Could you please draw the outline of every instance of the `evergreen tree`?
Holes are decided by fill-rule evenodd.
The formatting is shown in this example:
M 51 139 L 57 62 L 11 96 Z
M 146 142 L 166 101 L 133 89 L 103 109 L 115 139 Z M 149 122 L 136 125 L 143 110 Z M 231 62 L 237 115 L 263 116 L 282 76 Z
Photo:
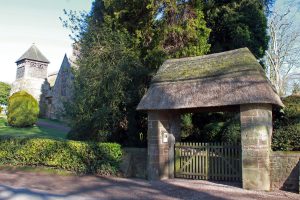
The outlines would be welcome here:
M 140 58 L 144 65 L 152 70 L 157 68 L 166 58 L 170 58 L 202 55 L 208 52 L 210 47 L 208 41 L 210 30 L 206 26 L 202 9 L 202 4 L 200 0 L 147 0 L 143 1 L 137 0 L 99 0 L 94 2 L 92 13 L 93 18 L 102 23 L 105 21 L 115 28 L 120 29 L 124 29 L 131 34 L 136 46 L 140 52 Z
M 5 105 L 9 104 L 8 103 L 8 99 L 11 88 L 12 87 L 8 84 L 3 82 L 0 82 L 0 104 Z
M 246 46 L 259 58 L 263 56 L 268 43 L 268 39 L 266 31 L 265 1 L 259 0 L 248 1 L 244 0 L 147 0 L 95 0 L 90 13 L 78 15 L 74 12 L 69 12 L 69 23 L 64 24 L 73 31 L 73 37 L 79 48 L 78 68 L 75 72 L 75 101 L 67 107 L 72 123 L 72 132 L 70 136 L 79 139 L 95 139 L 102 140 L 108 133 L 114 141 L 124 142 L 128 145 L 140 145 L 145 144 L 146 124 L 146 115 L 136 111 L 136 107 L 149 85 L 152 76 L 163 61 L 169 58 L 174 58 L 203 55 L 209 52 L 218 52 Z M 143 137 L 139 134 L 143 132 Z
M 143 1 L 135 0 L 131 1 L 125 0 L 118 1 L 106 0 L 95 0 L 90 14 L 78 16 L 73 12 L 69 12 L 69 23 L 64 24 L 73 31 L 73 37 L 80 48 L 80 55 L 78 59 L 78 69 L 75 73 L 75 101 L 67 106 L 67 111 L 71 118 L 72 126 L 71 139 L 96 139 L 111 138 L 115 141 L 124 142 L 130 145 L 137 145 L 145 143 L 145 136 L 141 137 L 140 133 L 146 134 L 146 121 L 145 114 L 136 111 L 136 107 L 144 93 L 155 70 L 166 58 L 171 57 L 202 55 L 209 50 L 208 40 L 209 32 L 205 25 L 200 5 L 192 1 Z M 157 18 L 158 13 L 164 13 L 161 17 Z M 181 44 L 177 47 L 171 47 L 177 43 Z M 173 20 L 182 17 L 184 18 L 179 20 Z M 177 10 L 173 14 L 171 10 Z
M 65 107 L 71 119 L 72 131 L 69 136 L 71 139 L 90 139 L 102 141 L 108 139 L 113 139 L 119 141 L 123 139 L 121 133 L 127 131 L 128 127 L 127 110 L 129 104 L 142 96 L 135 93 L 139 91 L 139 85 L 137 85 L 134 91 L 127 91 L 134 80 L 134 76 L 138 76 L 141 72 L 142 68 L 135 50 L 129 33 L 125 30 L 120 30 L 114 29 L 105 23 L 101 24 L 89 17 L 88 28 L 80 37 L 79 43 L 80 49 L 80 55 L 78 61 L 79 68 L 75 73 L 75 88 L 74 101 Z M 115 133 L 119 133 L 116 137 Z
M 177 58 L 191 56 L 197 56 L 206 54 L 209 50 L 210 46 L 208 42 L 210 31 L 206 26 L 206 24 L 202 10 L 202 3 L 198 0 L 173 0 L 169 1 L 163 0 L 154 1 L 156 6 L 156 20 L 158 43 L 158 48 L 162 49 L 165 55 L 170 58 Z
M 225 51 L 243 47 L 248 47 L 257 58 L 261 58 L 263 57 L 268 46 L 268 42 L 269 38 L 267 34 L 267 20 L 266 13 L 273 2 L 273 0 L 250 0 L 252 1 L 244 0 L 203 0 L 205 18 L 208 26 L 212 31 L 210 36 L 211 50 L 212 53 Z

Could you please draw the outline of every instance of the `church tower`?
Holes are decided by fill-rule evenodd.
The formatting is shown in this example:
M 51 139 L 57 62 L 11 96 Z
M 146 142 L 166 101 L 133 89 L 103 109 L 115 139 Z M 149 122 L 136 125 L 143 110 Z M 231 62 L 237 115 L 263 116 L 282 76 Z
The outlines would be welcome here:
M 17 66 L 17 70 L 16 79 L 12 86 L 11 93 L 12 94 L 19 91 L 24 90 L 31 94 L 35 99 L 39 102 L 41 94 L 42 94 L 42 86 L 46 80 L 47 78 L 47 72 L 48 64 L 50 63 L 48 59 L 43 55 L 37 47 L 33 44 L 16 62 Z

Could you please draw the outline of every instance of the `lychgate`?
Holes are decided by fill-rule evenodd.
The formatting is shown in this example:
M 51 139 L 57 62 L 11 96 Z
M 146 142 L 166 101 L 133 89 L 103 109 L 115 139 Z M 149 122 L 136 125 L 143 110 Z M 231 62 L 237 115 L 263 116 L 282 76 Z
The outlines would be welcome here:
M 275 106 L 283 106 L 282 102 L 272 87 L 261 66 L 251 52 L 246 48 L 203 56 L 177 59 L 171 59 L 164 62 L 153 79 L 148 91 L 142 99 L 137 108 L 148 112 L 148 179 L 152 180 L 170 178 L 174 178 L 174 151 L 175 143 L 180 140 L 180 115 L 184 113 L 219 111 L 239 111 L 241 124 L 242 166 L 242 180 L 243 188 L 255 190 L 270 190 L 270 161 L 269 157 L 271 149 L 272 125 L 272 108 Z

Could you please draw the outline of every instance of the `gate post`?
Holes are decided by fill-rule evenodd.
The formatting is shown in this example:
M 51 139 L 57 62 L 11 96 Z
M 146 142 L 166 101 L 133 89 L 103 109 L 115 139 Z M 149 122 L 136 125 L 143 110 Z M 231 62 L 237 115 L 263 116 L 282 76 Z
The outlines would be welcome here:
M 169 162 L 168 165 L 169 169 L 167 170 L 169 170 L 168 175 L 169 173 L 169 178 L 174 178 L 175 176 L 174 171 L 175 173 L 175 161 L 176 163 L 175 158 L 176 160 L 175 153 L 175 146 L 176 140 L 173 134 L 169 134 L 168 141 L 169 150 L 168 157 Z
M 174 147 L 175 141 L 180 135 L 180 115 L 174 111 L 149 111 L 148 114 L 148 159 L 147 164 L 148 180 L 154 180 L 165 179 L 174 177 Z
M 272 105 L 268 104 L 249 104 L 240 106 L 241 132 L 242 156 L 242 183 L 244 189 L 270 191 L 270 161 L 269 157 L 271 149 L 272 123 Z

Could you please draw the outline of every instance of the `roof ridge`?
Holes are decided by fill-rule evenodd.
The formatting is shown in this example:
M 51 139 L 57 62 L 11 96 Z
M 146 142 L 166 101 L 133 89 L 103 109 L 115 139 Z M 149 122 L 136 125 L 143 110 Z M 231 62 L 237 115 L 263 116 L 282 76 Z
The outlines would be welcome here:
M 246 47 L 241 48 L 232 50 L 224 51 L 225 52 L 212 53 L 204 55 L 197 56 L 193 56 L 178 58 L 171 58 L 166 60 L 165 63 L 168 62 L 184 61 L 191 60 L 196 60 L 200 58 L 219 57 L 217 56 L 220 56 L 225 55 L 230 53 L 234 53 L 242 51 L 247 51 L 251 53 L 251 51 Z

